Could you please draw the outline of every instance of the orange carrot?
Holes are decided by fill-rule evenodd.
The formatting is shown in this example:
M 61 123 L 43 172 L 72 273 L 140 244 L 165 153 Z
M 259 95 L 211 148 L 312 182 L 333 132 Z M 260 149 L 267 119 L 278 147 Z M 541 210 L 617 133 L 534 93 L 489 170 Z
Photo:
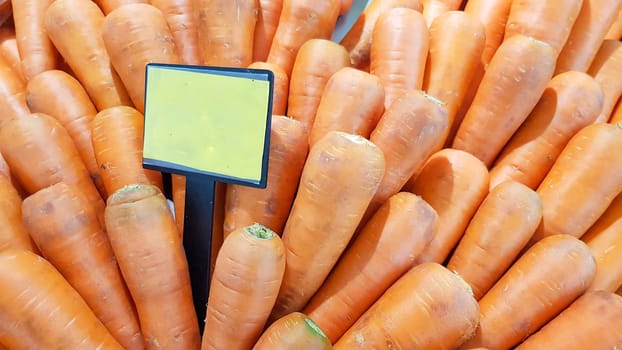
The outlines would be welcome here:
M 29 108 L 26 103 L 26 86 L 20 77 L 2 57 L 0 57 L 0 109 L 2 112 L 0 115 L 0 124 L 14 117 L 30 114 Z
M 161 10 L 165 17 L 169 26 L 178 53 L 180 64 L 196 65 L 201 64 L 199 40 L 198 35 L 198 20 L 196 12 L 194 0 L 150 0 L 150 3 Z
M 607 122 L 610 118 L 612 112 L 617 102 L 622 94 L 622 42 L 617 40 L 605 40 L 599 49 L 588 71 L 588 72 L 602 87 L 604 95 L 604 102 L 602 110 L 599 116 L 597 117 L 596 122 Z
M 452 144 L 452 148 L 464 150 L 473 154 L 480 159 L 489 167 L 499 152 L 527 117 L 536 104 L 552 76 L 555 63 L 555 53 L 551 46 L 541 41 L 523 35 L 517 34 L 504 41 L 498 49 L 488 66 L 472 102 L 458 129 Z
M 274 84 L 273 93 L 272 114 L 274 115 L 285 115 L 287 110 L 287 103 L 289 92 L 289 79 L 286 73 L 277 65 L 265 62 L 261 62 L 257 61 L 250 64 L 248 68 L 262 69 L 269 70 L 274 74 Z
M 445 13 L 451 11 L 456 11 L 460 9 L 463 0 L 425 0 L 423 11 L 423 15 L 428 26 L 431 26 L 435 19 Z
M 227 185 L 226 202 L 224 224 L 224 235 L 228 236 L 231 232 L 254 223 L 259 223 L 267 227 L 278 235 L 281 235 L 291 208 L 308 151 L 307 133 L 302 123 L 284 116 L 272 116 L 267 187 L 263 189 L 231 184 Z
M 283 0 L 259 0 L 259 11 L 253 37 L 254 38 L 253 49 L 253 61 L 266 61 L 278 24 L 283 4 Z
M 485 42 L 482 54 L 482 60 L 483 64 L 488 64 L 499 46 L 503 40 L 507 20 L 512 4 L 512 0 L 468 0 L 464 8 L 465 13 L 478 19 L 484 27 L 485 33 Z
M 144 349 L 144 343 L 135 309 L 120 272 L 104 229 L 99 222 L 95 211 L 83 194 L 73 186 L 60 182 L 37 192 L 26 198 L 23 202 L 22 208 L 24 225 L 43 255 L 64 277 L 69 283 L 83 298 L 99 319 L 120 344 L 129 349 Z
M 509 268 L 532 236 L 541 220 L 542 214 L 542 203 L 536 192 L 523 184 L 513 181 L 505 181 L 492 189 L 478 209 L 472 218 L 447 265 L 449 269 L 459 274 L 471 286 L 475 299 L 479 300 Z
M 433 349 L 453 349 L 466 341 L 476 329 L 479 317 L 478 305 L 472 295 L 469 287 L 460 277 L 438 264 L 428 263 L 413 267 L 397 281 L 367 310 L 335 345 L 333 349 Z
M 124 349 L 112 336 L 81 297 L 49 262 L 37 255 L 24 250 L 8 250 L 0 252 L 0 284 L 4 287 L 0 299 L 0 343 L 11 349 L 102 349 L 119 350 Z
M 111 61 L 112 65 L 117 72 L 125 86 L 132 101 L 138 111 L 144 114 L 145 68 L 147 63 L 168 63 L 175 64 L 179 62 L 172 35 L 165 18 L 161 11 L 148 4 L 137 3 L 122 6 L 107 15 L 104 21 L 102 32 L 103 40 Z
M 554 235 L 544 239 L 532 247 L 512 265 L 512 266 L 479 302 L 480 314 L 479 326 L 475 334 L 461 349 L 469 349 L 473 347 L 482 346 L 493 349 L 510 349 L 533 333 L 563 310 L 585 291 L 594 277 L 596 266 L 589 249 L 582 241 L 569 235 Z
M 430 243 L 416 259 L 417 263 L 433 262 L 443 263 L 462 236 L 470 220 L 488 193 L 489 185 L 489 174 L 484 164 L 478 159 L 467 152 L 446 148 L 431 155 L 424 165 L 420 173 L 407 189 L 415 194 L 419 195 L 434 208 L 438 215 L 439 225 L 436 234 Z
M 150 3 L 150 0 L 93 0 L 95 3 L 99 5 L 102 10 L 106 15 L 108 14 L 117 8 L 122 6 L 124 5 L 138 3 L 143 3 L 147 4 Z
M 267 61 L 281 66 L 286 73 L 290 75 L 299 49 L 307 40 L 315 38 L 324 39 L 329 39 L 334 29 L 340 9 L 341 0 L 283 0 L 282 10 L 279 19 L 278 25 L 268 54 Z
M 273 231 L 259 224 L 237 228 L 224 241 L 217 258 L 207 304 L 207 314 L 201 349 L 250 349 L 259 338 L 276 299 L 285 269 L 285 255 L 283 242 Z M 230 277 L 234 274 L 235 278 Z
M 604 38 L 605 39 L 621 40 L 622 38 L 622 10 L 618 11 L 618 12 L 617 16 L 613 22 L 608 29 L 608 30 Z
M 568 71 L 552 78 L 536 105 L 527 118 L 504 147 L 490 171 L 490 184 L 491 188 L 506 180 L 516 180 L 535 190 L 550 169 L 553 163 L 572 136 L 585 126 L 594 122 L 602 109 L 603 101 L 603 95 L 602 90 L 597 82 L 585 73 L 574 71 Z
M 362 13 L 341 41 L 340 44 L 344 46 L 349 53 L 350 59 L 353 67 L 357 68 L 361 68 L 369 64 L 372 39 L 372 34 L 377 21 L 381 14 L 392 8 L 402 7 L 409 8 L 422 12 L 423 6 L 421 0 L 371 0 Z
M 332 75 L 324 88 L 309 137 L 309 142 L 312 146 L 327 133 L 334 130 L 355 134 L 368 138 L 384 111 L 384 89 L 378 77 L 351 67 L 344 67 Z
M 21 64 L 21 57 L 20 59 L 14 28 L 0 27 L 0 55 L 9 65 L 22 81 L 25 81 L 22 71 Z
M 22 222 L 22 199 L 17 191 L 6 176 L 0 174 L 0 224 L 3 228 L 0 232 L 0 251 L 13 248 L 16 249 L 22 249 L 36 252 L 37 250 Z
M 622 101 L 621 103 L 619 99 L 618 102 L 612 113 L 609 121 L 610 123 L 615 124 L 622 122 Z
M 438 224 L 436 212 L 420 197 L 408 192 L 400 192 L 387 200 L 373 216 L 343 255 L 322 286 L 308 303 L 303 312 L 316 322 L 332 342 L 336 342 L 371 305 L 401 276 L 414 266 L 415 259 L 423 250 L 435 234 Z
M 295 349 L 318 350 L 330 350 L 332 346 L 322 329 L 316 324 L 310 318 L 299 312 L 293 312 L 278 319 L 267 328 L 253 347 L 252 350 L 282 350 Z
M 22 187 L 11 173 L 10 169 L 4 158 L 4 157 L 0 152 L 0 175 L 4 176 L 7 180 L 8 179 L 11 184 L 18 193 L 18 194 L 20 198 L 24 198 L 26 195 Z
M 414 89 L 421 90 L 429 46 L 429 32 L 422 14 L 416 10 L 405 8 L 393 8 L 380 15 L 372 33 L 372 42 L 370 52 L 370 73 L 378 76 L 385 90 L 385 108 L 388 109 L 395 100 L 403 94 Z
M 174 211 L 175 221 L 179 232 L 181 237 L 183 238 L 184 225 L 185 215 L 185 206 L 186 184 L 186 178 L 184 175 L 172 174 L 171 178 L 172 196 L 172 200 L 174 204 Z
M 344 47 L 332 41 L 324 39 L 310 39 L 301 46 L 296 57 L 290 77 L 289 94 L 288 98 L 287 115 L 302 122 L 310 133 L 312 127 L 319 103 L 326 84 L 330 77 L 340 69 L 349 66 L 349 61 L 348 54 Z
M 371 142 L 360 136 L 336 131 L 331 131 L 311 148 L 301 176 L 299 187 L 282 236 L 286 251 L 286 267 L 282 285 L 274 308 L 271 315 L 271 322 L 291 312 L 300 311 L 319 288 L 348 244 L 365 210 L 378 187 L 385 169 L 385 163 L 382 151 Z
M 200 348 L 200 337 L 197 319 L 193 304 L 188 267 L 181 240 L 166 199 L 156 186 L 148 185 L 128 185 L 115 192 L 108 198 L 105 215 L 107 231 L 112 248 L 130 293 L 135 303 L 147 349 L 178 349 L 191 350 Z

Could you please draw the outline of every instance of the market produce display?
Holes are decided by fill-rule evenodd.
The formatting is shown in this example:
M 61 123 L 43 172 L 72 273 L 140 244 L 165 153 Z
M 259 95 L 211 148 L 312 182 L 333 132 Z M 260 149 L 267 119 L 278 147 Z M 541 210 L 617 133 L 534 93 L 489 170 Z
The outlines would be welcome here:
M 330 40 L 339 20 L 353 5 L 352 0 L 0 0 L 0 350 L 67 349 L 263 350 L 292 349 L 622 349 L 622 0 L 371 0 L 341 41 Z M 145 66 L 149 63 L 187 64 L 271 70 L 275 76 L 266 189 L 223 183 L 216 190 L 211 268 L 211 283 L 204 321 L 197 318 L 183 242 L 185 178 L 142 168 Z

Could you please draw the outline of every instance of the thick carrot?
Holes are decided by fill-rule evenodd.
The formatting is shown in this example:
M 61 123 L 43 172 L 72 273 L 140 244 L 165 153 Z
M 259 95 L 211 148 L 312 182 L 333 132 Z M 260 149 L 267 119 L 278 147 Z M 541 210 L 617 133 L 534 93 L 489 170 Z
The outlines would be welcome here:
M 523 184 L 513 181 L 505 181 L 492 189 L 474 215 L 471 220 L 447 264 L 449 269 L 459 274 L 472 287 L 475 299 L 479 301 L 511 265 L 528 242 L 539 224 L 542 216 L 542 203 L 536 192 Z
M 26 99 L 28 106 L 33 113 L 42 113 L 52 116 L 60 122 L 70 135 L 84 164 L 89 172 L 91 179 L 104 199 L 106 196 L 106 191 L 100 174 L 100 170 L 96 161 L 92 143 L 91 123 L 97 113 L 96 109 L 80 82 L 67 73 L 59 70 L 49 70 L 34 76 L 26 85 Z
M 325 39 L 310 39 L 301 46 L 296 57 L 290 77 L 289 94 L 288 98 L 287 115 L 302 122 L 306 127 L 308 132 L 310 132 L 314 121 L 319 103 L 326 84 L 330 77 L 336 72 L 342 68 L 349 66 L 349 60 L 348 53 L 344 47 L 332 41 Z
M 611 292 L 599 291 L 585 293 L 540 330 L 528 338 L 515 349 L 520 350 L 550 349 L 554 348 L 571 350 L 594 349 L 615 349 L 622 344 L 622 305 L 622 297 Z
M 492 57 L 503 40 L 507 20 L 511 8 L 512 0 L 468 0 L 464 8 L 465 13 L 478 19 L 484 27 L 485 33 L 485 42 L 482 54 L 482 60 L 483 64 L 489 63 Z
M 276 299 L 285 269 L 285 255 L 283 242 L 273 231 L 259 224 L 237 228 L 224 241 L 217 258 L 207 304 L 207 314 L 201 349 L 249 349 L 256 343 L 260 336 Z M 230 277 L 234 274 L 235 278 Z
M 401 276 L 414 266 L 416 257 L 421 253 L 436 233 L 438 222 L 436 212 L 420 197 L 408 192 L 400 192 L 387 200 L 374 215 L 347 249 L 322 286 L 302 311 L 316 322 L 332 342 L 336 342 L 371 305 Z
M 253 46 L 253 61 L 266 61 L 278 24 L 283 4 L 283 0 L 259 0 L 259 11 L 253 37 L 254 41 Z
M 419 195 L 434 208 L 438 215 L 439 226 L 435 235 L 430 243 L 416 259 L 417 263 L 433 262 L 443 263 L 462 236 L 470 220 L 488 193 L 489 185 L 489 176 L 487 168 L 480 160 L 467 152 L 446 148 L 431 155 L 424 165 L 420 173 L 407 189 L 415 194 Z
M 38 251 L 32 241 L 27 231 L 22 222 L 22 199 L 17 191 L 6 176 L 0 174 L 0 224 L 3 228 L 0 232 L 0 251 L 13 248 L 27 250 L 35 252 Z
M 608 30 L 604 38 L 605 39 L 621 40 L 622 38 L 622 10 L 620 10 L 617 15 L 615 19 L 608 29 Z
M 588 247 L 580 240 L 569 235 L 560 234 L 548 237 L 539 242 L 522 255 L 479 302 L 481 318 L 475 336 L 460 349 L 469 349 L 473 347 L 482 346 L 494 349 L 510 349 L 533 333 L 563 310 L 585 291 L 593 279 L 596 269 L 594 259 Z
M 274 81 L 272 111 L 272 115 L 285 115 L 287 110 L 287 104 L 289 92 L 289 79 L 287 74 L 277 65 L 265 62 L 258 61 L 250 64 L 248 68 L 262 69 L 269 70 L 274 74 Z
M 618 13 L 622 8 L 622 0 L 581 0 L 582 4 L 581 9 L 569 35 L 567 42 L 562 49 L 557 61 L 556 74 L 570 70 L 574 70 L 584 72 L 588 70 L 606 35 L 607 31 L 616 19 Z
M 135 304 L 147 349 L 178 349 L 191 350 L 200 348 L 200 337 L 197 318 L 194 309 L 187 262 L 180 237 L 168 205 L 164 196 L 157 187 L 150 185 L 128 185 L 115 192 L 108 198 L 105 216 L 108 236 L 119 266 Z
M 26 102 L 26 87 L 24 81 L 19 76 L 4 59 L 0 56 L 0 109 L 2 112 L 0 115 L 0 124 L 14 117 L 17 117 L 31 113 Z
M 602 110 L 603 102 L 603 92 L 598 83 L 586 73 L 574 71 L 568 71 L 555 76 L 551 79 L 536 105 L 527 118 L 507 143 L 490 170 L 490 184 L 491 188 L 506 180 L 516 180 L 535 190 L 545 176 L 571 137 L 584 127 L 594 122 Z
M 564 233 L 580 238 L 604 212 L 616 196 L 622 192 L 622 159 L 619 154 L 622 147 L 622 125 L 615 125 L 604 123 L 599 123 L 586 126 L 573 136 L 559 156 L 537 189 L 543 203 L 543 218 L 540 226 L 532 239 L 532 243 L 537 241 L 548 235 Z M 602 172 L 604 166 L 608 171 Z
M 429 31 L 422 14 L 416 10 L 405 8 L 393 8 L 380 15 L 377 21 L 372 34 L 372 42 L 370 50 L 370 73 L 379 77 L 385 91 L 385 108 L 388 109 L 395 100 L 408 91 L 422 89 L 423 79 L 429 47 Z
M 301 176 L 299 187 L 282 236 L 286 251 L 286 267 L 282 285 L 274 308 L 271 315 L 271 322 L 291 312 L 300 311 L 319 288 L 348 244 L 380 182 L 385 170 L 385 163 L 382 151 L 371 142 L 360 136 L 341 132 L 333 131 L 320 140 L 311 148 Z
M 486 70 L 472 102 L 458 129 L 452 144 L 452 148 L 464 150 L 473 154 L 484 162 L 487 166 L 491 165 L 497 155 L 526 118 L 537 103 L 552 76 L 555 63 L 555 53 L 551 46 L 541 41 L 523 35 L 517 34 L 503 42 L 493 57 Z
M 106 15 L 108 14 L 117 8 L 127 4 L 142 3 L 149 4 L 151 0 L 93 0 L 102 10 Z
M 299 48 L 307 41 L 314 38 L 325 39 L 330 38 L 334 29 L 340 9 L 341 0 L 283 0 L 282 10 L 279 19 L 277 28 L 268 54 L 267 61 L 281 66 L 286 73 L 290 76 Z
M 451 11 L 455 11 L 460 10 L 463 0 L 424 0 L 423 15 L 428 26 L 431 26 L 435 19 L 445 13 Z
M 371 0 L 362 13 L 341 41 L 340 44 L 344 46 L 349 53 L 350 59 L 353 67 L 357 68 L 361 68 L 369 64 L 370 58 L 370 52 L 372 40 L 372 34 L 377 21 L 381 14 L 392 8 L 402 7 L 409 8 L 422 12 L 423 6 L 421 0 Z
M 0 55 L 9 65 L 22 81 L 25 81 L 22 71 L 21 64 L 21 59 L 19 55 L 19 51 L 17 45 L 16 37 L 14 28 L 4 27 L 0 27 Z
M 145 65 L 152 62 L 159 63 L 168 63 L 175 64 L 180 62 L 178 57 L 171 32 L 164 16 L 160 10 L 148 4 L 137 3 L 122 6 L 110 13 L 105 18 L 102 33 L 104 43 L 110 58 L 112 65 L 117 72 L 125 86 L 132 101 L 137 110 L 144 114 L 145 75 Z
M 332 349 L 331 343 L 322 330 L 315 322 L 305 315 L 299 312 L 293 312 L 282 317 L 271 324 L 263 333 L 252 349 L 255 350 L 282 350 L 295 349 L 318 350 L 328 350 Z
M 597 117 L 596 122 L 607 122 L 610 118 L 612 112 L 617 102 L 622 94 L 622 42 L 617 40 L 605 40 L 600 47 L 588 71 L 589 74 L 600 84 L 604 94 L 604 102 L 602 110 L 599 116 Z
M 196 65 L 201 64 L 200 48 L 198 34 L 198 20 L 194 0 L 150 0 L 150 3 L 161 10 L 166 19 L 172 34 L 179 58 L 180 64 Z
M 344 67 L 332 75 L 324 88 L 309 137 L 309 143 L 313 145 L 330 131 L 336 130 L 359 135 L 368 138 L 384 111 L 384 105 L 385 95 L 383 86 L 380 79 L 376 76 L 350 67 Z
M 413 267 L 397 281 L 367 310 L 335 345 L 333 349 L 453 349 L 466 341 L 474 332 L 478 324 L 479 314 L 477 301 L 473 298 L 470 288 L 460 277 L 442 266 L 434 263 L 426 263 Z
M 128 349 L 144 349 L 144 343 L 135 309 L 116 261 L 104 229 L 98 221 L 97 214 L 83 194 L 73 186 L 60 182 L 37 192 L 23 200 L 22 209 L 24 225 L 43 255 L 63 276 L 82 297 L 100 320 L 121 345 Z
M 82 298 L 50 263 L 34 253 L 23 250 L 8 250 L 0 252 L 0 284 L 4 287 L 0 297 L 0 342 L 10 349 L 102 349 L 119 350 L 124 349 L 108 331 Z

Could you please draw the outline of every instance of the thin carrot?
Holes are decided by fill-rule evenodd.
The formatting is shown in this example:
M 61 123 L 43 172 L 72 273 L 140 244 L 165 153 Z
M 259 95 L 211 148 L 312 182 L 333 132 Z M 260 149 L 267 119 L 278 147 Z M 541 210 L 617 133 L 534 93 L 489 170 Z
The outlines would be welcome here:
M 37 192 L 23 200 L 22 209 L 24 225 L 43 255 L 63 276 L 69 283 L 84 299 L 95 314 L 122 346 L 128 349 L 144 349 L 144 343 L 135 309 L 116 261 L 104 229 L 98 221 L 97 214 L 83 194 L 73 186 L 60 182 Z
M 148 4 L 137 3 L 122 6 L 110 13 L 105 18 L 102 33 L 104 43 L 110 58 L 113 67 L 117 72 L 125 86 L 130 97 L 137 110 L 144 114 L 145 74 L 146 64 L 152 62 L 177 64 L 179 60 L 171 32 L 164 16 L 160 10 Z
M 259 223 L 249 226 L 241 227 L 232 232 L 224 241 L 217 258 L 207 304 L 207 314 L 201 349 L 249 349 L 258 341 L 276 299 L 285 269 L 285 255 L 283 241 L 272 231 Z M 231 279 L 231 274 L 235 274 L 235 278 Z
M 262 69 L 269 70 L 274 74 L 274 84 L 273 93 L 272 114 L 274 115 L 285 115 L 287 110 L 287 104 L 289 92 L 289 79 L 286 73 L 277 65 L 265 62 L 256 61 L 250 64 L 248 68 Z
M 594 122 L 602 110 L 603 102 L 603 92 L 598 83 L 591 77 L 585 73 L 574 71 L 568 71 L 557 75 L 551 79 L 536 105 L 527 118 L 507 143 L 490 170 L 490 184 L 491 188 L 506 180 L 516 180 L 535 190 L 547 173 L 571 137 L 584 127 Z
M 300 311 L 319 288 L 348 244 L 380 182 L 385 170 L 385 161 L 381 150 L 371 142 L 360 136 L 334 131 L 320 140 L 311 148 L 301 176 L 299 187 L 282 236 L 286 251 L 286 266 L 283 282 L 270 321 L 273 321 L 291 312 Z
M 0 224 L 3 228 L 0 232 L 0 251 L 13 248 L 16 249 L 21 249 L 38 252 L 22 222 L 22 199 L 17 191 L 6 176 L 0 174 Z
M 420 197 L 408 192 L 400 192 L 387 200 L 373 216 L 343 255 L 321 287 L 302 311 L 316 322 L 332 342 L 336 342 L 373 303 L 401 276 L 414 266 L 416 257 L 421 253 L 436 233 L 438 222 L 436 212 Z
M 423 12 L 422 12 L 428 26 L 431 26 L 435 19 L 445 13 L 451 11 L 455 11 L 459 10 L 462 4 L 463 0 L 426 0 L 424 5 Z
M 253 49 L 253 61 L 266 61 L 278 24 L 283 4 L 283 0 L 259 0 L 259 11 L 253 37 L 254 38 Z
M 255 350 L 281 350 L 296 349 L 319 350 L 328 350 L 332 349 L 332 345 L 320 327 L 307 316 L 299 312 L 293 312 L 282 317 L 271 324 L 263 333 L 252 349 Z
M 619 10 L 617 16 L 614 21 L 609 27 L 604 39 L 622 40 L 622 10 Z
M 101 8 L 103 12 L 107 15 L 115 9 L 124 5 L 138 3 L 142 3 L 149 4 L 151 0 L 92 0 Z
M 482 60 L 483 64 L 489 63 L 492 57 L 503 40 L 507 20 L 512 4 L 512 0 L 468 0 L 464 8 L 465 13 L 478 19 L 485 29 L 485 42 L 482 54 Z
M 9 65 L 22 81 L 25 81 L 22 71 L 21 64 L 21 59 L 19 55 L 19 51 L 17 45 L 16 37 L 14 28 L 4 27 L 0 27 L 0 55 Z
M 178 54 L 180 63 L 190 65 L 197 65 L 201 64 L 200 53 L 200 48 L 198 34 L 198 20 L 194 0 L 150 0 L 150 3 L 161 10 L 165 17 L 171 31 Z
M 19 76 L 4 59 L 0 56 L 0 109 L 2 112 L 0 115 L 0 124 L 14 117 L 17 117 L 29 114 L 30 112 L 26 102 L 26 87 L 24 82 Z
M 225 236 L 238 229 L 256 223 L 262 224 L 277 234 L 281 236 L 294 199 L 302 171 L 308 152 L 308 136 L 302 123 L 287 117 L 274 115 L 272 119 L 269 156 L 267 188 L 263 189 L 231 184 L 227 185 L 224 227 Z
M 119 266 L 135 304 L 147 349 L 181 349 L 188 350 L 199 349 L 201 342 L 196 314 L 193 306 L 189 272 L 181 240 L 168 205 L 164 196 L 157 187 L 150 185 L 127 185 L 108 197 L 105 215 L 108 236 Z
M 466 343 L 460 349 L 469 349 L 473 347 L 482 346 L 494 349 L 511 349 L 562 311 L 578 297 L 583 294 L 593 279 L 596 269 L 594 259 L 586 245 L 574 236 L 560 234 L 548 237 L 539 242 L 522 255 L 479 302 L 481 318 L 475 336 Z
M 479 316 L 478 304 L 472 295 L 469 287 L 460 277 L 442 266 L 434 263 L 427 263 L 416 266 L 408 271 L 397 281 L 367 310 L 335 345 L 334 349 L 429 349 L 433 348 L 444 349 L 453 349 L 466 341 L 473 333 L 477 327 Z
M 622 101 L 621 103 L 619 99 L 618 102 L 616 105 L 616 106 L 611 114 L 609 122 L 613 124 L 616 124 L 622 122 Z
M 551 46 L 541 41 L 523 35 L 517 34 L 504 41 L 498 49 L 488 66 L 471 104 L 458 129 L 452 144 L 452 148 L 464 150 L 473 154 L 483 161 L 489 167 L 503 147 L 527 117 L 536 104 L 552 76 L 555 63 L 555 53 Z
M 124 348 L 118 343 L 94 314 L 86 303 L 55 268 L 47 261 L 34 253 L 23 250 L 5 250 L 0 253 L 0 282 L 4 288 L 0 298 L 0 342 L 10 349 L 75 349 L 79 348 L 120 350 Z
M 622 94 L 622 42 L 617 40 L 605 40 L 600 47 L 588 71 L 589 74 L 600 84 L 604 94 L 604 102 L 602 110 L 599 116 L 597 117 L 596 122 L 607 122 L 610 118 L 612 112 L 617 102 Z
M 370 73 L 379 77 L 385 91 L 385 109 L 389 108 L 393 102 L 403 94 L 411 90 L 421 90 L 429 46 L 429 31 L 422 14 L 416 10 L 405 8 L 392 8 L 380 15 L 373 30 L 370 52 Z
M 289 94 L 288 98 L 287 115 L 302 122 L 310 133 L 319 103 L 326 84 L 330 77 L 340 69 L 349 66 L 349 60 L 348 53 L 344 47 L 332 41 L 325 39 L 310 39 L 301 46 L 296 57 L 290 77 Z
M 172 196 L 172 200 L 174 204 L 174 211 L 175 221 L 179 232 L 181 237 L 183 237 L 184 228 L 185 212 L 186 179 L 185 175 L 172 174 L 171 178 Z
M 385 96 L 384 89 L 380 80 L 377 76 L 349 67 L 344 67 L 332 75 L 324 88 L 309 137 L 309 142 L 312 146 L 327 133 L 334 130 L 355 134 L 368 138 L 384 111 L 384 104 Z

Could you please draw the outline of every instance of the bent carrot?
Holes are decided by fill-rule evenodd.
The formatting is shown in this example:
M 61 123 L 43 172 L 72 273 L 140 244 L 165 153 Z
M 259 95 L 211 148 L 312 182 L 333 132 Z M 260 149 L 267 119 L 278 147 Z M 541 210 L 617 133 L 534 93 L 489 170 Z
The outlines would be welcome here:
M 491 188 L 506 180 L 515 180 L 535 189 L 545 176 L 571 137 L 584 127 L 594 122 L 602 110 L 603 102 L 603 92 L 598 83 L 591 77 L 585 73 L 574 71 L 569 71 L 557 75 L 551 79 L 536 105 L 527 118 L 510 139 L 501 152 L 490 170 L 490 184 Z
M 19 249 L 28 250 L 36 253 L 38 251 L 32 241 L 30 236 L 22 222 L 22 199 L 17 191 L 6 176 L 0 174 L 0 224 L 3 228 L 0 232 L 0 251 L 8 249 Z
M 327 350 L 332 349 L 332 345 L 320 327 L 316 324 L 310 318 L 299 312 L 293 312 L 278 319 L 267 328 L 253 347 L 252 350 L 278 350 L 297 349 L 320 350 Z
M 385 169 L 385 161 L 381 150 L 371 142 L 360 136 L 334 131 L 320 140 L 311 148 L 301 176 L 299 187 L 282 236 L 286 251 L 286 267 L 283 281 L 270 321 L 273 321 L 291 312 L 300 311 L 319 288 L 348 244 L 380 182 Z
M 107 15 L 111 12 L 117 8 L 128 4 L 141 3 L 149 4 L 151 0 L 92 0 L 101 8 L 105 15 Z
M 8 250 L 0 252 L 0 282 L 3 286 L 3 292 L 0 297 L 0 342 L 10 349 L 75 349 L 79 348 L 120 350 L 124 349 L 112 336 L 82 298 L 50 263 L 36 254 L 23 250 Z
M 374 215 L 344 253 L 328 277 L 303 310 L 303 312 L 316 322 L 332 342 L 336 342 L 371 305 L 401 276 L 414 266 L 415 259 L 423 250 L 434 236 L 438 224 L 436 212 L 420 197 L 408 192 L 401 192 L 389 198 Z
M 25 84 L 19 76 L 1 56 L 0 58 L 0 109 L 2 112 L 0 115 L 0 124 L 14 117 L 17 117 L 29 114 L 30 112 L 26 102 L 26 88 Z
M 606 34 L 604 38 L 605 40 L 608 39 L 618 40 L 622 39 L 622 10 L 619 10 L 617 16 L 613 22 L 608 29 Z
M 457 275 L 438 264 L 427 263 L 413 267 L 397 281 L 367 310 L 335 345 L 333 349 L 426 349 L 431 348 L 454 349 L 469 338 L 477 327 L 479 316 L 478 304 L 473 297 L 467 284 Z
M 285 255 L 283 242 L 273 231 L 259 224 L 237 228 L 224 241 L 217 258 L 208 299 L 204 334 L 201 349 L 250 349 L 259 338 L 276 299 L 282 280 L 285 267 Z M 235 278 L 231 278 L 231 274 L 235 274 Z
M 22 209 L 24 225 L 43 255 L 63 276 L 67 281 L 83 298 L 99 319 L 120 344 L 127 349 L 144 349 L 144 344 L 135 309 L 116 261 L 105 231 L 98 221 L 96 213 L 88 201 L 76 187 L 60 182 L 37 192 L 23 200 Z
M 425 0 L 423 11 L 423 15 L 428 26 L 431 26 L 435 19 L 440 16 L 447 12 L 451 11 L 455 11 L 459 10 L 462 4 L 462 0 Z
M 274 81 L 272 111 L 272 115 L 285 115 L 287 110 L 287 104 L 289 92 L 289 79 L 286 73 L 277 65 L 265 62 L 258 61 L 250 64 L 248 68 L 271 70 L 274 76 Z
M 165 17 L 171 32 L 177 51 L 180 63 L 188 65 L 197 65 L 201 64 L 200 48 L 198 34 L 198 20 L 194 0 L 150 0 L 151 4 L 161 10 Z
M 266 61 L 278 24 L 283 4 L 283 0 L 259 0 L 259 10 L 253 36 L 253 61 Z
M 482 53 L 482 62 L 484 65 L 489 63 L 492 57 L 503 40 L 507 20 L 512 4 L 512 0 L 468 0 L 464 8 L 465 13 L 479 20 L 484 27 L 485 35 L 485 41 Z
M 4 27 L 0 27 L 0 55 L 9 65 L 12 69 L 18 76 L 21 80 L 25 82 L 25 79 L 22 72 L 21 63 L 21 59 L 19 55 L 19 51 L 17 45 L 16 36 L 14 28 Z
M 596 121 L 601 123 L 609 120 L 612 112 L 617 102 L 622 94 L 622 42 L 617 40 L 605 40 L 600 47 L 588 71 L 588 72 L 600 85 L 603 90 L 604 96 L 604 102 L 602 110 Z
M 182 349 L 186 350 L 199 349 L 201 342 L 197 318 L 193 305 L 188 268 L 183 246 L 166 199 L 156 186 L 149 185 L 128 185 L 115 192 L 108 197 L 105 215 L 108 236 L 119 266 L 135 304 L 147 349 Z

